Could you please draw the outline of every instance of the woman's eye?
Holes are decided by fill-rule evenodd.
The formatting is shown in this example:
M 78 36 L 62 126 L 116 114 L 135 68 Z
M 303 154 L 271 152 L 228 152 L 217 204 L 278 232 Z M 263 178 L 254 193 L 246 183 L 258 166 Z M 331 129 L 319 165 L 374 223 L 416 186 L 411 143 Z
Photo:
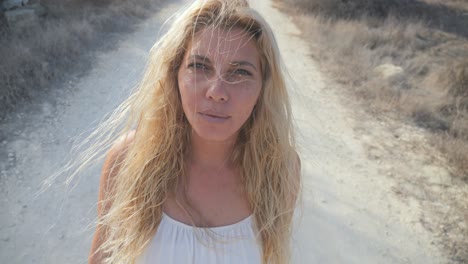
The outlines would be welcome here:
M 251 76 L 252 75 L 249 71 L 242 69 L 238 69 L 233 72 L 240 75 L 248 76 Z
M 188 65 L 188 68 L 205 69 L 207 69 L 207 68 L 204 64 L 200 63 L 192 63 Z

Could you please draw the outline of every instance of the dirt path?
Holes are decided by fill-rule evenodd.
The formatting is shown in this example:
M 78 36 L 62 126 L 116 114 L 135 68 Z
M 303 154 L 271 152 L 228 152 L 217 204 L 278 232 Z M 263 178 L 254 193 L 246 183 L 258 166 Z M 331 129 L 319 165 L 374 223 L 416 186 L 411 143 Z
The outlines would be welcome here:
M 400 182 L 386 173 L 398 164 L 376 157 L 380 152 L 379 148 L 369 155 L 369 147 L 392 143 L 394 138 L 384 139 L 385 126 L 373 121 L 357 120 L 355 112 L 341 105 L 339 96 L 320 75 L 315 64 L 308 55 L 307 44 L 299 36 L 299 32 L 287 17 L 271 7 L 269 1 L 251 1 L 273 26 L 287 67 L 296 88 L 292 90 L 293 104 L 298 126 L 304 177 L 304 196 L 302 217 L 298 217 L 294 240 L 294 263 L 445 263 L 438 251 L 431 243 L 433 239 L 421 225 L 419 220 L 421 208 L 414 204 L 406 204 L 393 190 Z M 75 77 L 65 84 L 41 104 L 15 116 L 8 124 L 1 124 L 0 143 L 0 204 L 0 257 L 10 263 L 85 263 L 94 230 L 88 227 L 95 217 L 100 165 L 81 176 L 71 190 L 55 184 L 44 194 L 35 200 L 31 194 L 39 189 L 40 182 L 61 166 L 69 151 L 71 137 L 89 129 L 124 98 L 139 78 L 149 49 L 154 42 L 162 22 L 181 5 L 173 4 L 145 23 L 135 32 L 122 41 L 117 49 L 99 57 L 95 66 L 88 75 Z M 413 138 L 412 131 L 402 129 L 400 138 Z
M 294 251 L 295 263 L 448 263 L 436 246 L 438 239 L 424 227 L 422 219 L 430 220 L 421 201 L 431 197 L 404 197 L 403 193 L 412 194 L 425 191 L 410 183 L 419 175 L 431 176 L 437 181 L 447 182 L 448 172 L 443 168 L 444 160 L 434 160 L 434 156 L 426 156 L 421 153 L 435 153 L 436 151 L 426 146 L 423 132 L 402 124 L 376 120 L 368 116 L 342 95 L 332 82 L 323 79 L 316 64 L 309 55 L 308 44 L 300 36 L 300 32 L 286 15 L 271 7 L 269 1 L 254 1 L 254 5 L 266 18 L 274 28 L 285 63 L 293 81 L 293 106 L 299 130 L 299 142 L 303 162 L 304 182 L 303 214 L 295 233 L 296 239 Z
M 100 55 L 96 60 L 95 67 L 85 75 L 78 73 L 52 92 L 38 104 L 32 106 L 17 114 L 6 124 L 0 126 L 0 176 L 0 255 L 1 263 L 23 264 L 28 263 L 86 263 L 94 229 L 90 228 L 96 216 L 96 206 L 101 164 L 85 173 L 67 189 L 62 184 L 65 178 L 60 178 L 52 187 L 36 199 L 32 195 L 38 191 L 42 181 L 63 166 L 71 147 L 71 139 L 81 133 L 88 134 L 90 129 L 126 97 L 140 78 L 150 49 L 156 40 L 163 22 L 182 5 L 178 2 L 162 9 L 160 13 L 140 25 L 136 31 L 122 39 L 116 49 Z

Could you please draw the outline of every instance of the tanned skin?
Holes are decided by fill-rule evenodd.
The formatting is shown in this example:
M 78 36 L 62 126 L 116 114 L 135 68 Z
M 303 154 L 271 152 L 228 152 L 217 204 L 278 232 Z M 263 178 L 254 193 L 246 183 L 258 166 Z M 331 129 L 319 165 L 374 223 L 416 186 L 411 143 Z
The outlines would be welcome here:
M 99 220 L 107 212 L 111 205 L 111 203 L 104 203 L 107 194 L 112 193 L 113 184 L 115 177 L 119 171 L 120 165 L 124 159 L 128 149 L 128 146 L 133 142 L 135 131 L 130 131 L 127 135 L 122 137 L 117 140 L 108 152 L 103 166 L 100 181 L 98 200 L 98 206 L 97 210 Z M 104 241 L 104 234 L 102 226 L 98 225 L 94 236 L 88 259 L 88 264 L 101 264 L 105 256 L 104 256 L 102 252 L 97 251 Z

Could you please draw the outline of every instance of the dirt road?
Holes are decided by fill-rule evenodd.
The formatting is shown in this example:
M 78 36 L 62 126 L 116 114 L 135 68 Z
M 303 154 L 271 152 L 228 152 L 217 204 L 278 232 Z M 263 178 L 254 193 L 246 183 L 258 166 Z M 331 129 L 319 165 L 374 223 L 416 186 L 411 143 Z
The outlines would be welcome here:
M 340 95 L 333 82 L 323 79 L 316 64 L 308 54 L 308 44 L 300 36 L 300 32 L 288 18 L 265 1 L 254 1 L 254 5 L 267 19 L 273 25 L 285 63 L 292 79 L 293 106 L 298 128 L 304 177 L 303 215 L 297 223 L 294 262 L 299 263 L 447 263 L 434 245 L 434 238 L 420 225 L 421 208 L 398 198 L 393 189 L 399 184 L 396 179 L 387 174 L 390 168 L 402 166 L 396 161 L 376 159 L 372 155 L 370 146 L 379 146 L 384 142 L 389 144 L 394 143 L 396 148 L 400 147 L 394 137 L 386 137 L 386 127 L 375 120 L 363 120 L 366 116 L 361 112 L 349 108 L 352 104 Z M 400 125 L 401 133 L 413 133 L 412 129 L 405 129 L 404 125 Z M 405 135 L 411 138 L 421 135 Z M 377 139 L 383 142 L 369 142 Z
M 251 2 L 274 28 L 286 66 L 291 76 L 293 106 L 297 123 L 304 176 L 303 209 L 298 211 L 294 239 L 294 263 L 446 263 L 432 243 L 433 239 L 419 223 L 420 208 L 399 199 L 393 189 L 397 184 L 393 178 L 381 174 L 383 166 L 391 167 L 396 164 L 370 158 L 368 146 L 370 138 L 362 132 L 370 129 L 376 134 L 381 128 L 369 121 L 361 122 L 351 109 L 341 103 L 343 99 L 320 74 L 315 63 L 309 58 L 307 44 L 300 37 L 299 32 L 288 18 L 272 7 L 270 2 L 257 0 Z M 81 77 L 79 73 L 54 92 L 40 104 L 20 112 L 5 124 L 1 124 L 0 177 L 0 256 L 3 263 L 86 263 L 93 232 L 92 226 L 95 216 L 100 164 L 86 172 L 67 189 L 60 184 L 64 179 L 58 179 L 47 192 L 36 198 L 31 195 L 39 189 L 40 183 L 63 165 L 71 146 L 70 139 L 83 131 L 85 136 L 93 126 L 126 97 L 141 75 L 148 52 L 157 37 L 163 21 L 181 6 L 175 2 L 141 25 L 138 30 L 121 41 L 117 48 L 98 57 L 94 68 Z

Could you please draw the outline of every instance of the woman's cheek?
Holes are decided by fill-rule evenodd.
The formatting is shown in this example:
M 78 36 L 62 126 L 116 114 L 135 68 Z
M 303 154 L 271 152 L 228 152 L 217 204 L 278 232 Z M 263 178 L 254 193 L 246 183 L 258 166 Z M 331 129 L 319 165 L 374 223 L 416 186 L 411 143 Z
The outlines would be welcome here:
M 189 91 L 193 93 L 197 91 L 202 87 L 204 79 L 205 81 L 206 79 L 206 78 L 200 74 L 196 73 L 192 73 L 194 74 L 189 74 L 185 77 L 184 82 L 184 84 Z
M 239 96 L 242 100 L 244 102 L 247 104 L 251 104 L 249 103 L 255 104 L 259 96 L 261 87 L 258 87 L 254 85 L 251 84 L 253 83 L 245 83 L 245 85 L 239 86 L 235 88 L 238 92 L 240 96 Z

